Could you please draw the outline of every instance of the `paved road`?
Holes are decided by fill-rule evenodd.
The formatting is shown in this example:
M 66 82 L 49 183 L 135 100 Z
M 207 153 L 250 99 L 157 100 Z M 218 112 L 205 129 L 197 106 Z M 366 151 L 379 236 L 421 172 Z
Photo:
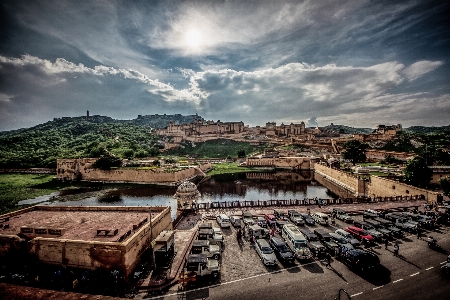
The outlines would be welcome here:
M 377 245 L 370 249 L 379 256 L 382 266 L 376 274 L 364 275 L 354 273 L 338 260 L 334 259 L 330 267 L 326 267 L 324 262 L 318 260 L 298 262 L 293 266 L 284 266 L 280 264 L 274 267 L 267 267 L 263 266 L 251 244 L 246 241 L 240 248 L 235 241 L 234 229 L 225 230 L 226 248 L 222 262 L 224 266 L 220 282 L 211 282 L 207 280 L 197 284 L 197 288 L 184 292 L 177 292 L 177 286 L 158 299 L 278 299 L 334 299 L 338 294 L 339 289 L 345 289 L 353 299 L 450 299 L 450 277 L 444 277 L 440 271 L 441 263 L 445 261 L 450 249 L 450 227 L 443 227 L 438 230 L 424 232 L 423 237 L 430 235 L 437 239 L 441 249 L 437 250 L 429 249 L 425 240 L 410 235 L 398 240 L 400 244 L 400 257 L 394 256 L 392 252 L 392 240 L 386 251 L 383 246 Z M 155 298 L 153 295 L 142 293 L 135 297 L 143 299 Z M 337 222 L 336 227 L 345 227 L 345 223 Z

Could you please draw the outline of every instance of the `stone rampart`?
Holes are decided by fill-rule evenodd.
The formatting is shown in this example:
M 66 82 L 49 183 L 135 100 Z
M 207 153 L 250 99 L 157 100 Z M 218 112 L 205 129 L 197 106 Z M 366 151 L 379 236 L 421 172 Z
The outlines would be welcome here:
M 436 202 L 438 197 L 439 193 L 416 187 L 407 184 L 392 180 L 376 176 L 371 176 L 370 181 L 367 186 L 367 196 L 376 197 L 404 196 L 408 196 L 423 195 L 427 199 L 429 203 Z
M 184 180 L 187 180 L 199 175 L 205 175 L 201 172 L 211 169 L 211 164 L 208 163 L 199 165 L 198 168 L 192 167 L 182 170 L 176 171 L 172 171 L 166 168 L 144 169 L 127 169 L 121 168 L 110 170 L 102 170 L 93 168 L 92 165 L 97 159 L 86 158 L 88 159 L 62 159 L 58 160 L 57 165 L 58 165 L 57 172 L 58 179 L 65 180 L 72 180 L 97 181 L 120 182 L 146 183 L 157 184 L 166 184 L 171 185 L 176 184 Z
M 310 170 L 314 168 L 315 159 L 311 159 L 310 157 L 289 157 L 267 158 L 262 158 L 252 157 L 246 159 L 246 165 L 249 167 L 267 167 L 278 168 L 291 169 Z
M 355 176 L 346 172 L 330 168 L 324 165 L 320 164 L 315 164 L 314 168 L 316 173 L 320 175 L 325 179 L 342 188 L 347 191 L 351 192 L 352 194 L 357 195 L 358 187 L 358 178 Z

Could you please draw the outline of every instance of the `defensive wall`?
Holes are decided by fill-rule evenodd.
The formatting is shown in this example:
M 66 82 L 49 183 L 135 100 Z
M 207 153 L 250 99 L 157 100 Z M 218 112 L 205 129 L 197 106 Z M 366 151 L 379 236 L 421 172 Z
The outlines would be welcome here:
M 313 170 L 316 160 L 315 158 L 307 157 L 280 157 L 274 158 L 272 157 L 268 158 L 250 157 L 246 159 L 246 167 L 266 167 L 290 169 L 309 170 Z
M 205 171 L 209 170 L 211 168 L 211 164 L 207 163 L 177 171 L 172 171 L 166 168 L 146 169 L 127 169 L 121 168 L 109 170 L 102 170 L 93 168 L 92 165 L 97 159 L 87 158 L 82 159 L 57 159 L 57 178 L 61 180 L 105 181 L 110 182 L 122 182 L 145 183 L 171 185 L 176 185 L 181 182 L 198 176 L 203 176 Z
M 430 203 L 436 203 L 440 194 L 436 192 L 408 185 L 397 181 L 376 176 L 371 176 L 368 178 L 359 177 L 340 170 L 333 169 L 321 164 L 315 164 L 315 174 L 320 176 L 321 178 L 315 176 L 316 180 L 320 183 L 329 188 L 329 181 L 341 189 L 331 190 L 343 198 L 343 193 L 349 192 L 354 197 L 371 197 L 372 199 L 390 197 L 396 198 L 411 197 L 415 198 L 419 196 L 425 199 Z
M 0 256 L 9 257 L 15 257 L 15 259 L 26 259 L 22 256 L 33 257 L 43 263 L 92 270 L 99 269 L 118 269 L 127 277 L 133 271 L 143 253 L 149 249 L 151 243 L 159 234 L 163 230 L 172 230 L 172 224 L 170 207 L 69 207 L 47 206 L 35 206 L 0 216 L 2 227 L 0 231 Z M 87 216 L 77 223 L 67 224 L 62 229 L 60 224 L 55 229 L 54 224 L 42 222 L 38 225 L 30 219 L 31 212 L 38 213 L 45 213 L 50 212 L 54 215 L 59 213 L 67 216 L 72 219 L 76 219 L 72 214 L 76 212 L 85 214 Z M 90 228 L 86 230 L 79 227 L 83 221 L 89 222 L 88 214 L 122 214 L 123 217 L 112 216 L 113 220 L 101 223 L 100 228 Z M 139 223 L 129 225 L 130 215 L 142 219 Z M 73 232 L 81 231 L 79 239 L 73 238 Z M 35 224 L 29 226 L 23 224 Z M 151 222 L 149 217 L 151 212 Z
M 355 176 L 346 172 L 339 170 L 330 168 L 322 164 L 316 164 L 314 165 L 315 173 L 321 175 L 325 180 L 329 181 L 346 191 L 349 191 L 352 195 L 356 196 L 358 189 L 358 178 Z

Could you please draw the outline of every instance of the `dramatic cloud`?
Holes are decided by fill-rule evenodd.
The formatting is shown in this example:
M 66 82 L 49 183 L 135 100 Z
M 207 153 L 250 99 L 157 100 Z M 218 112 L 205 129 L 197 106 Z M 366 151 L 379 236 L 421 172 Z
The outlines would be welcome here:
M 432 71 L 443 64 L 443 62 L 439 61 L 431 62 L 433 61 L 420 61 L 413 64 L 407 68 L 402 71 L 402 72 L 406 77 L 408 80 L 412 81 L 418 78 L 427 73 Z
M 216 1 L 124 1 L 120 0 L 79 2 L 51 1 L 2 1 L 0 5 L 0 130 L 5 130 L 34 125 L 56 117 L 83 115 L 85 110 L 122 119 L 134 118 L 139 114 L 200 113 L 204 118 L 244 122 L 251 125 L 264 125 L 267 121 L 288 122 L 314 121 L 322 125 L 330 122 L 365 127 L 381 123 L 402 123 L 406 125 L 448 125 L 450 83 L 450 47 L 448 13 L 450 3 L 436 0 L 424 1 L 409 0 L 384 2 L 359 0 L 341 1 L 280 0 L 242 1 L 238 0 Z

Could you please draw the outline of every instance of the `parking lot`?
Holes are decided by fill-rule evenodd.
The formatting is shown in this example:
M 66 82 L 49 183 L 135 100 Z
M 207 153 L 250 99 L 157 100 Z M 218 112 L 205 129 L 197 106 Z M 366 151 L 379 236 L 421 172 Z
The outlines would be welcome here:
M 295 260 L 293 265 L 284 265 L 279 262 L 274 266 L 264 266 L 247 234 L 239 244 L 237 237 L 237 229 L 232 226 L 222 229 L 224 240 L 224 249 L 221 261 L 221 276 L 216 280 L 210 279 L 199 281 L 188 289 L 192 299 L 199 299 L 194 295 L 207 289 L 210 296 L 216 290 L 225 290 L 229 297 L 235 296 L 229 286 L 242 285 L 247 280 L 249 285 L 245 285 L 249 299 L 252 294 L 250 291 L 260 284 L 262 289 L 274 285 L 280 280 L 288 281 L 293 280 L 304 282 L 311 280 L 317 281 L 316 275 L 323 275 L 333 282 L 328 284 L 345 287 L 351 291 L 353 288 L 349 286 L 352 281 L 358 282 L 358 289 L 368 289 L 374 291 L 393 283 L 404 277 L 427 271 L 439 272 L 438 268 L 441 262 L 444 262 L 450 249 L 449 227 L 443 226 L 431 230 L 427 229 L 423 230 L 420 239 L 414 234 L 408 232 L 400 238 L 390 238 L 387 250 L 384 243 L 377 242 L 364 249 L 376 254 L 380 258 L 381 267 L 376 276 L 357 274 L 344 265 L 340 259 L 333 257 L 331 261 L 331 267 L 327 267 L 324 259 L 314 258 L 302 261 Z M 335 220 L 335 224 L 327 226 L 315 225 L 306 227 L 313 231 L 317 228 L 323 228 L 329 231 L 334 231 L 338 229 L 344 229 L 350 225 L 339 220 Z M 310 290 L 317 295 L 322 295 L 318 299 L 325 295 L 330 295 L 338 291 L 337 287 L 333 291 L 323 290 L 323 286 Z M 428 248 L 426 238 L 431 235 L 438 241 L 439 248 L 433 250 Z M 212 222 L 214 227 L 219 227 L 213 216 L 219 212 L 209 213 L 209 220 L 205 214 L 203 221 Z M 179 293 L 179 286 L 174 286 L 166 294 L 166 298 Z M 400 248 L 398 257 L 393 255 L 393 244 L 397 242 Z M 254 212 L 254 216 L 273 212 L 273 209 L 266 208 L 264 211 Z M 353 215 L 354 220 L 362 220 L 362 215 Z M 242 211 L 234 211 L 227 214 L 241 215 Z M 259 293 L 253 295 L 264 299 Z M 281 237 L 280 233 L 276 231 L 275 236 Z M 310 213 L 315 211 L 312 207 Z M 286 212 L 287 208 L 280 211 Z M 358 292 L 352 294 L 357 296 Z M 210 298 L 221 298 L 216 296 Z

